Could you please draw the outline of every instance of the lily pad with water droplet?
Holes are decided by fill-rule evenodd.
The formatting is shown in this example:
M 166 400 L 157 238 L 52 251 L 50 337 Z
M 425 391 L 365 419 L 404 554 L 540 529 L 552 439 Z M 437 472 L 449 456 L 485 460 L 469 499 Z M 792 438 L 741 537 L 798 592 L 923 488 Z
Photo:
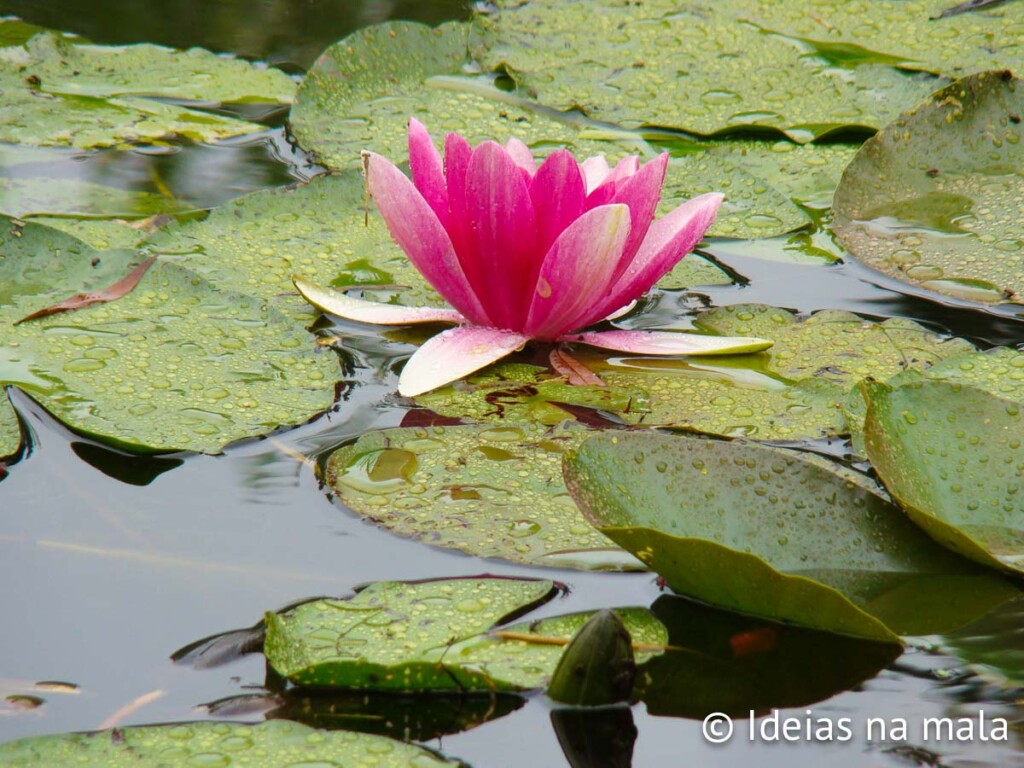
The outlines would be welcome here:
M 361 149 L 373 150 L 397 162 L 407 157 L 407 125 L 410 114 L 423 122 L 439 138 L 446 132 L 459 132 L 472 143 L 517 137 L 542 156 L 561 146 L 573 150 L 579 158 L 603 153 L 612 161 L 634 151 L 650 157 L 655 153 L 638 134 L 591 125 L 574 113 L 561 113 L 539 107 L 520 92 L 499 88 L 491 77 L 465 74 L 474 67 L 468 53 L 478 42 L 472 24 L 448 23 L 434 29 L 413 22 L 390 22 L 358 31 L 325 51 L 303 82 L 290 121 L 300 143 L 331 168 L 358 169 Z M 842 167 L 836 162 L 847 150 L 815 147 L 785 154 L 772 142 L 704 143 L 687 142 L 667 170 L 661 214 L 688 198 L 707 191 L 725 191 L 727 200 L 711 231 L 719 236 L 751 238 L 776 235 L 808 225 L 811 220 L 796 203 L 831 197 L 831 188 L 820 192 L 822 174 L 838 177 Z
M 915 103 L 934 87 L 935 78 L 927 75 L 910 76 L 885 63 L 865 62 L 854 69 L 841 70 L 820 57 L 806 55 L 794 41 L 766 33 L 736 15 L 732 7 L 724 3 L 685 7 L 669 0 L 624 5 L 614 0 L 534 0 L 528 3 L 500 0 L 480 59 L 486 68 L 507 68 L 521 87 L 534 92 L 539 103 L 558 109 L 578 109 L 591 118 L 632 128 L 645 125 L 676 129 L 706 136 L 737 129 L 770 132 L 804 143 L 836 131 L 854 128 L 869 131 L 889 121 L 900 105 Z
M 107 146 L 134 141 L 154 141 L 174 134 L 204 141 L 264 130 L 262 126 L 235 118 L 203 112 L 164 100 L 219 106 L 223 102 L 259 102 L 282 105 L 292 102 L 295 85 L 283 72 L 224 57 L 196 48 L 182 52 L 153 45 L 103 46 L 73 42 L 48 32 L 37 34 L 22 45 L 0 48 L 0 87 L 4 91 L 5 107 L 0 120 L 0 140 L 20 144 L 86 147 Z
M 938 542 L 981 563 L 1018 574 L 1024 573 L 1024 497 L 1020 494 L 1024 476 L 1024 417 L 1021 402 L 1002 399 L 979 389 L 945 381 L 919 381 L 894 389 L 878 383 L 864 385 L 868 406 L 863 438 L 867 454 L 889 492 L 906 510 L 909 516 Z
M 20 447 L 21 439 L 20 425 L 16 414 L 9 402 L 6 393 L 0 390 L 0 459 L 13 455 Z M 0 350 L 0 361 L 3 361 L 3 352 Z
M 641 568 L 640 563 L 595 531 L 581 516 L 561 481 L 561 458 L 590 433 L 575 423 L 549 429 L 533 425 L 510 424 L 498 426 L 476 425 L 423 428 L 398 428 L 366 433 L 355 442 L 334 452 L 327 463 L 327 480 L 342 502 L 361 516 L 393 532 L 439 546 L 458 549 L 480 557 L 497 557 L 527 564 L 590 569 Z
M 1024 303 L 1024 123 L 1024 82 L 1005 71 L 974 74 L 945 88 L 894 121 L 865 144 L 845 172 L 835 196 L 833 229 L 841 243 L 859 260 L 886 275 L 916 287 L 980 304 Z
M 91 733 L 77 733 L 30 737 L 0 745 L 0 762 L 8 768 L 49 768 L 60 765 L 86 765 L 107 768 L 161 768 L 168 765 L 193 766 L 323 766 L 371 764 L 380 768 L 454 768 L 463 764 L 421 747 L 385 737 L 346 731 L 318 730 L 293 722 L 275 720 L 255 725 L 224 722 L 201 722 L 139 727 L 125 727 Z
M 553 425 L 582 408 L 600 411 L 629 424 L 678 427 L 727 436 L 785 440 L 840 435 L 849 431 L 843 409 L 848 391 L 864 377 L 887 378 L 902 370 L 919 370 L 972 347 L 965 341 L 940 336 L 909 320 L 891 319 L 877 324 L 847 312 L 823 311 L 802 319 L 787 310 L 763 305 L 736 305 L 707 311 L 694 318 L 694 326 L 703 331 L 732 336 L 754 336 L 774 340 L 773 348 L 757 354 L 705 359 L 615 355 L 578 345 L 572 354 L 597 374 L 607 386 L 571 386 L 555 373 L 536 366 L 504 364 L 487 368 L 462 383 L 416 397 L 418 403 L 446 416 L 493 422 L 536 422 Z
M 890 642 L 899 634 L 928 634 L 958 627 L 1018 593 L 1008 582 L 936 545 L 863 476 L 817 459 L 755 444 L 703 440 L 656 433 L 601 434 L 583 443 L 565 462 L 566 483 L 584 514 L 607 536 L 634 553 L 680 593 L 727 609 L 849 635 Z
M 0 262 L 0 322 L 8 327 L 0 351 L 0 383 L 21 387 L 71 428 L 132 450 L 153 451 L 188 450 L 216 452 L 229 442 L 307 420 L 330 407 L 339 370 L 334 355 L 315 353 L 309 335 L 289 318 L 266 306 L 265 300 L 217 287 L 183 266 L 158 261 L 129 294 L 115 301 L 13 325 L 14 321 L 77 293 L 103 288 L 125 276 L 137 257 L 126 251 L 96 251 L 70 236 L 42 226 L 0 219 L 0 244 L 6 257 Z
M 519 616 L 548 601 L 556 593 L 552 581 L 491 577 L 472 577 L 411 582 L 375 582 L 348 599 L 316 600 L 280 614 L 268 613 L 265 652 L 273 667 L 294 684 L 401 692 L 443 690 L 514 691 L 544 686 L 559 660 L 565 645 L 544 642 L 553 638 L 567 642 L 592 613 L 563 616 L 527 623 L 506 625 L 512 617 Z M 625 608 L 616 611 L 634 637 L 651 645 L 665 642 L 664 627 L 642 608 Z

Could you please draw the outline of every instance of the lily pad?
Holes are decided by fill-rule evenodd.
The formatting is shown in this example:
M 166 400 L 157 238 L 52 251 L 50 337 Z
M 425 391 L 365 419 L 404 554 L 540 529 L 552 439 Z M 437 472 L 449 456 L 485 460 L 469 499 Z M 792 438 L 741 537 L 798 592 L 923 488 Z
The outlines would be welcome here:
M 988 9 L 939 17 L 955 3 L 948 0 L 874 0 L 870 3 L 811 0 L 799 3 L 763 3 L 753 7 L 742 0 L 727 0 L 719 5 L 728 6 L 737 17 L 748 19 L 764 29 L 783 34 L 803 44 L 807 54 L 822 58 L 839 67 L 852 68 L 864 62 L 884 61 L 905 69 L 916 69 L 957 77 L 973 72 L 1001 66 L 1017 68 L 1024 64 L 1024 9 L 1018 3 L 1007 3 Z
M 363 434 L 356 442 L 333 453 L 327 462 L 327 480 L 341 502 L 363 517 L 395 533 L 483 557 L 499 557 L 516 562 L 550 566 L 601 569 L 638 568 L 640 564 L 592 528 L 580 514 L 561 481 L 561 462 L 565 453 L 578 445 L 590 432 L 576 424 L 551 429 L 530 425 L 473 425 L 424 428 L 396 428 Z
M 1024 152 L 1020 143 L 1024 137 L 1024 83 L 1006 71 L 974 74 L 943 89 L 884 128 L 864 145 L 844 174 L 835 197 L 833 231 L 855 258 L 888 276 L 917 287 L 979 303 L 1024 302 Z
M 61 765 L 101 765 L 105 768 L 157 768 L 173 764 L 258 766 L 277 765 L 337 765 L 339 760 L 351 765 L 369 763 L 382 768 L 427 768 L 463 765 L 421 747 L 385 737 L 345 731 L 319 731 L 297 723 L 276 720 L 254 725 L 219 722 L 200 722 L 169 725 L 119 728 L 106 731 L 31 737 L 0 745 L 0 762 L 11 768 L 40 768 Z
M 216 452 L 229 442 L 307 420 L 332 405 L 338 369 L 334 356 L 315 354 L 309 335 L 286 316 L 267 307 L 264 300 L 217 287 L 180 265 L 157 262 L 132 292 L 116 301 L 10 326 L 14 321 L 76 293 L 102 288 L 126 275 L 135 257 L 132 252 L 96 251 L 67 235 L 39 225 L 22 225 L 3 219 L 0 240 L 5 257 L 0 263 L 0 322 L 8 327 L 0 351 L 0 383 L 22 387 L 71 428 L 127 448 L 146 452 L 180 450 Z
M 0 459 L 13 455 L 19 449 L 21 442 L 21 435 L 20 426 L 17 415 L 10 404 L 6 392 L 0 390 Z
M 1024 573 L 1024 500 L 1018 495 L 1024 475 L 1024 456 L 1021 449 L 1024 424 L 1021 402 L 1005 400 L 978 389 L 942 381 L 921 381 L 893 389 L 881 384 L 864 385 L 868 408 L 864 431 L 865 451 L 887 488 L 911 518 L 939 543 L 983 564 L 1019 574 Z
M 985 678 L 999 685 L 1019 689 L 1024 688 L 1024 645 L 1021 641 L 1024 633 L 1024 597 L 1006 603 L 969 625 L 943 638 L 943 645 L 970 664 L 971 668 Z
M 367 148 L 397 161 L 407 156 L 407 125 L 410 115 L 417 117 L 439 138 L 446 132 L 458 132 L 471 141 L 523 139 L 539 156 L 566 146 L 580 157 L 602 154 L 613 161 L 633 151 L 652 157 L 655 151 L 637 134 L 590 125 L 575 115 L 545 110 L 515 91 L 501 90 L 490 77 L 465 74 L 472 66 L 466 53 L 475 36 L 472 24 L 448 23 L 434 29 L 412 22 L 390 22 L 358 31 L 326 51 L 303 80 L 291 118 L 292 130 L 304 148 L 314 151 L 320 161 L 335 169 L 359 168 L 361 151 Z M 718 236 L 750 238 L 780 234 L 810 224 L 809 217 L 793 200 L 829 198 L 850 150 L 819 147 L 787 153 L 771 142 L 745 142 L 741 148 L 729 144 L 689 142 L 682 146 L 668 168 L 660 211 L 664 213 L 688 198 L 709 191 L 725 191 L 727 198 L 711 232 Z M 819 190 L 822 173 L 835 177 L 824 194 Z
M 693 323 L 700 330 L 725 335 L 765 337 L 774 341 L 773 347 L 759 354 L 717 358 L 713 361 L 679 358 L 618 356 L 580 346 L 572 354 L 604 380 L 605 387 L 568 385 L 561 377 L 537 366 L 503 364 L 483 370 L 462 383 L 416 397 L 418 403 L 445 416 L 481 421 L 558 423 L 577 407 L 601 411 L 629 424 L 680 427 L 719 435 L 779 439 L 814 438 L 846 434 L 849 429 L 843 411 L 848 390 L 866 376 L 883 379 L 905 370 L 919 370 L 972 347 L 966 341 L 940 336 L 909 320 L 892 319 L 876 323 L 846 312 L 825 311 L 801 318 L 784 309 L 759 305 L 733 305 L 698 314 Z
M 808 706 L 851 688 L 873 677 L 903 651 L 899 644 L 869 641 L 788 625 L 772 623 L 725 611 L 670 595 L 663 595 L 650 607 L 653 614 L 667 627 L 669 651 L 646 662 L 636 692 L 651 715 L 702 718 L 713 712 L 723 712 L 731 716 L 747 716 L 749 712 Z
M 400 691 L 460 690 L 511 691 L 545 686 L 565 647 L 549 641 L 553 638 L 567 643 L 593 613 L 565 616 L 493 629 L 549 600 L 556 593 L 551 581 L 492 577 L 475 577 L 412 582 L 375 582 L 347 600 L 320 600 L 300 605 L 280 615 L 268 613 L 265 652 L 270 663 L 281 674 L 297 684 L 343 688 Z M 664 628 L 645 609 L 620 609 L 617 613 L 630 631 L 647 643 L 664 643 Z
M 894 641 L 898 634 L 925 634 L 957 628 L 1018 592 L 1007 582 L 936 545 L 861 475 L 791 452 L 753 444 L 712 441 L 653 433 L 602 434 L 583 443 L 565 463 L 566 483 L 584 514 L 604 533 L 657 571 L 675 591 L 731 610 L 868 639 Z
M 773 131 L 801 143 L 853 127 L 869 131 L 892 119 L 895 105 L 914 103 L 935 87 L 932 76 L 911 77 L 884 63 L 866 62 L 852 70 L 839 70 L 820 57 L 808 56 L 791 41 L 764 32 L 734 16 L 725 3 L 685 7 L 667 0 L 624 5 L 616 0 L 534 0 L 529 3 L 500 0 L 485 44 L 477 55 L 487 69 L 507 68 L 520 87 L 535 93 L 538 103 L 561 110 L 578 109 L 591 118 L 628 127 L 659 126 L 707 136 L 737 130 Z
M 264 130 L 263 126 L 226 116 L 207 113 L 156 99 L 209 103 L 238 102 L 291 103 L 295 84 L 282 72 L 223 57 L 198 48 L 182 52 L 152 45 L 112 46 L 77 44 L 50 32 L 37 34 L 23 45 L 0 48 L 0 89 L 4 91 L 5 107 L 0 123 L 0 140 L 29 145 L 107 146 L 129 141 L 152 141 L 176 134 L 203 141 Z

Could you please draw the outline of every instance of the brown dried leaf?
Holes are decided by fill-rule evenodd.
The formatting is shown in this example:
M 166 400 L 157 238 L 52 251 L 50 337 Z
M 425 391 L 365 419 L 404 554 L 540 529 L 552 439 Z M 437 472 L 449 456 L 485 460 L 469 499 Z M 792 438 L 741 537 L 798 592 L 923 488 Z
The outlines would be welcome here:
M 553 349 L 550 354 L 549 360 L 552 368 L 558 373 L 566 378 L 569 384 L 577 386 L 598 386 L 603 387 L 607 385 L 600 378 L 580 361 L 563 349 Z
M 145 273 L 157 258 L 151 257 L 136 267 L 125 277 L 100 291 L 76 294 L 58 303 L 36 311 L 16 321 L 14 325 L 35 319 L 63 312 L 82 308 L 96 303 L 109 302 L 121 298 L 135 288 Z

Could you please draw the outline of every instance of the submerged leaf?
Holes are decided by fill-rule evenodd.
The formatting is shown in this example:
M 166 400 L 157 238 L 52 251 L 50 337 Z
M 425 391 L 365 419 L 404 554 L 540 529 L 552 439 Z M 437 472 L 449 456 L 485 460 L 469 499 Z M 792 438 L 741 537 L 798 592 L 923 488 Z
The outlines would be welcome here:
M 1024 573 L 1024 501 L 1019 492 L 1024 476 L 1024 458 L 1021 453 L 1024 424 L 1020 402 L 1001 399 L 978 389 L 941 381 L 921 381 L 893 389 L 882 384 L 865 385 L 868 407 L 864 431 L 865 451 L 887 488 L 915 522 L 940 543 L 980 563 L 1019 574 Z
M 413 537 L 434 545 L 458 549 L 480 557 L 497 557 L 528 564 L 595 569 L 639 568 L 640 563 L 599 534 L 583 519 L 561 481 L 562 456 L 581 442 L 590 432 L 574 424 L 548 430 L 534 425 L 509 425 L 499 427 L 486 425 L 388 429 L 364 434 L 358 441 L 333 453 L 327 464 L 327 480 L 342 503 L 368 519 L 397 534 Z
M 594 614 L 580 629 L 566 648 L 552 676 L 548 688 L 548 696 L 558 702 L 575 706 L 601 706 L 630 700 L 636 671 L 631 638 L 621 621 L 612 611 L 604 609 Z
M 38 736 L 0 744 L 0 762 L 8 768 L 49 768 L 60 765 L 87 765 L 108 768 L 161 768 L 168 765 L 244 766 L 325 765 L 372 763 L 380 768 L 436 768 L 462 765 L 423 748 L 384 737 L 345 731 L 318 731 L 298 723 L 276 720 L 256 725 L 210 722 L 119 728 L 91 733 L 79 733 Z
M 733 610 L 864 638 L 891 641 L 899 634 L 924 634 L 956 628 L 1018 592 L 1008 582 L 941 548 L 920 531 L 863 476 L 792 452 L 745 443 L 712 441 L 653 433 L 616 433 L 592 437 L 565 461 L 566 483 L 583 512 L 604 533 L 656 570 L 678 592 Z
M 1024 193 L 1024 124 L 1024 82 L 1005 70 L 972 75 L 943 89 L 884 128 L 865 144 L 845 172 L 835 197 L 833 229 L 839 240 L 857 259 L 887 275 L 908 284 L 956 298 L 987 304 L 1005 302 L 1024 303 L 1024 223 L 1020 202 Z

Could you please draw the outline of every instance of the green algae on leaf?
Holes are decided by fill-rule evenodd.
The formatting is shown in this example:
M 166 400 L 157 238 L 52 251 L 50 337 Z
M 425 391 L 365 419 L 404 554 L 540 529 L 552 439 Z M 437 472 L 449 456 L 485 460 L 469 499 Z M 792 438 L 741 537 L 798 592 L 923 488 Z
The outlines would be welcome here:
M 1005 400 L 978 389 L 944 381 L 921 381 L 894 388 L 879 384 L 866 384 L 864 389 L 868 404 L 864 430 L 864 444 L 867 455 L 892 496 L 906 509 L 908 515 L 939 543 L 985 565 L 1024 574 L 1024 500 L 1019 493 L 1024 476 L 1024 453 L 1021 448 L 1024 425 L 1020 401 Z
M 628 127 L 657 126 L 706 136 L 736 130 L 773 132 L 803 144 L 838 130 L 859 129 L 867 132 L 884 124 L 894 115 L 894 106 L 916 102 L 935 87 L 931 76 L 911 77 L 883 63 L 865 62 L 853 70 L 840 70 L 821 58 L 807 55 L 792 41 L 762 31 L 737 17 L 725 3 L 685 7 L 669 0 L 624 5 L 616 0 L 534 0 L 528 3 L 500 0 L 485 42 L 478 55 L 485 68 L 507 69 L 522 89 L 534 92 L 538 103 L 561 110 L 580 109 L 587 117 Z
M 1024 109 L 1024 86 L 1006 70 L 974 74 L 935 93 L 930 99 L 904 114 L 865 143 L 844 174 L 835 197 L 833 231 L 855 258 L 888 276 L 923 289 L 978 303 L 1024 302 L 1024 160 L 1022 113 Z
M 680 593 L 727 609 L 849 635 L 891 642 L 899 634 L 925 634 L 957 628 L 1018 592 L 1008 582 L 936 545 L 864 477 L 822 460 L 754 444 L 702 440 L 656 433 L 619 433 L 598 435 L 584 442 L 565 462 L 566 483 L 584 514 L 607 536 L 634 553 Z
M 498 557 L 527 564 L 596 569 L 636 568 L 641 564 L 598 533 L 583 519 L 561 481 L 562 456 L 581 442 L 590 432 L 575 424 L 549 429 L 536 426 L 510 424 L 499 426 L 475 425 L 423 428 L 397 428 L 368 433 L 332 454 L 326 468 L 327 480 L 341 502 L 363 517 L 396 534 L 412 537 L 434 545 L 458 549 L 480 557 Z
M 421 747 L 385 737 L 345 731 L 321 731 L 293 722 L 276 720 L 254 725 L 223 722 L 201 722 L 139 727 L 126 727 L 92 733 L 75 733 L 32 737 L 0 744 L 0 763 L 9 768 L 49 768 L 60 765 L 86 765 L 107 768 L 160 768 L 171 765 L 218 766 L 322 766 L 369 764 L 383 768 L 455 768 L 462 765 Z
M 274 669 L 297 685 L 399 692 L 446 690 L 481 691 L 517 691 L 546 686 L 570 638 L 593 614 L 588 612 L 495 628 L 547 601 L 555 594 L 553 581 L 492 577 L 471 577 L 412 582 L 375 582 L 348 599 L 323 599 L 300 605 L 281 614 L 267 613 L 266 656 Z M 664 628 L 643 608 L 615 609 L 635 640 L 655 646 L 665 642 Z M 649 659 L 655 652 L 647 651 L 640 658 Z
M 62 145 L 80 147 L 108 146 L 131 141 L 154 141 L 174 134 L 205 141 L 264 130 L 262 126 L 226 116 L 212 114 L 156 99 L 207 103 L 238 102 L 291 103 L 295 87 L 290 78 L 282 72 L 223 57 L 201 49 L 177 51 L 153 45 L 107 46 L 75 43 L 49 32 L 36 35 L 22 45 L 0 48 L 0 87 L 4 91 L 5 107 L 0 120 L 0 141 L 31 145 Z
M 264 300 L 217 287 L 179 265 L 157 262 L 132 292 L 119 300 L 10 326 L 15 321 L 72 293 L 100 289 L 125 275 L 137 257 L 130 251 L 96 251 L 66 234 L 35 224 L 22 225 L 3 219 L 0 240 L 6 258 L 0 261 L 0 322 L 8 327 L 0 351 L 0 383 L 20 386 L 71 428 L 127 448 L 146 452 L 180 450 L 216 452 L 229 442 L 304 421 L 329 407 L 335 398 L 332 385 L 338 375 L 337 360 L 332 356 L 315 354 L 309 335 L 288 318 L 267 306 Z

